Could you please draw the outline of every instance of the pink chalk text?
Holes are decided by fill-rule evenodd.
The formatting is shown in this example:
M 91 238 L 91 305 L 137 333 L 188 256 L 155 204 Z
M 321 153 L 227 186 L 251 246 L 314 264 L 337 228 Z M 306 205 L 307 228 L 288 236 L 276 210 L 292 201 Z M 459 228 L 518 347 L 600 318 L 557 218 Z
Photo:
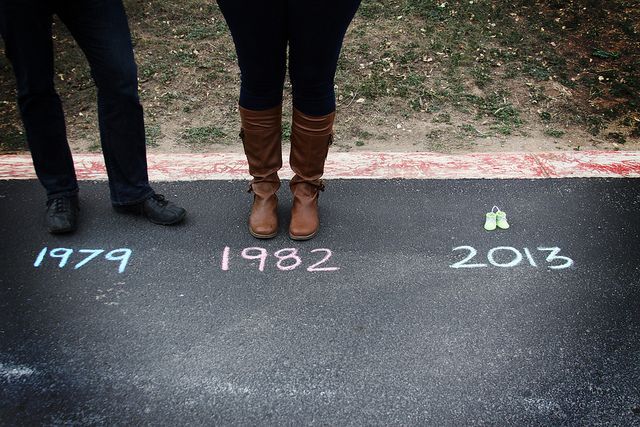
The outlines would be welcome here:
M 236 251 L 227 246 L 222 251 L 219 264 L 222 271 L 230 271 L 231 269 L 251 267 L 256 269 L 261 272 L 271 269 L 275 269 L 281 271 L 292 271 L 300 268 L 304 268 L 309 272 L 331 272 L 338 271 L 339 267 L 332 265 L 330 261 L 334 253 L 329 249 L 324 248 L 314 249 L 304 253 L 297 248 L 283 248 L 271 253 L 266 249 L 261 247 L 248 247 Z

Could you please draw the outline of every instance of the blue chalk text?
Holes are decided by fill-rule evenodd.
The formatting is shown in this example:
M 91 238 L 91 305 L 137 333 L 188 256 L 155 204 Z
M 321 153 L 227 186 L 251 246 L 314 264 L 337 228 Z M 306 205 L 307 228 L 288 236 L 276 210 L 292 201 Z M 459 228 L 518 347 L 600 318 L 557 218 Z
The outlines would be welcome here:
M 33 265 L 35 268 L 39 268 L 45 261 L 47 254 L 52 258 L 58 260 L 58 268 L 65 268 L 72 260 L 76 262 L 72 265 L 74 270 L 81 268 L 97 258 L 107 251 L 103 249 L 83 249 L 75 250 L 71 248 L 54 248 L 50 250 L 46 247 L 39 252 Z M 119 262 L 118 267 L 118 272 L 123 273 L 126 269 L 128 263 L 133 252 L 132 249 L 124 248 L 108 251 L 104 256 L 104 260 Z

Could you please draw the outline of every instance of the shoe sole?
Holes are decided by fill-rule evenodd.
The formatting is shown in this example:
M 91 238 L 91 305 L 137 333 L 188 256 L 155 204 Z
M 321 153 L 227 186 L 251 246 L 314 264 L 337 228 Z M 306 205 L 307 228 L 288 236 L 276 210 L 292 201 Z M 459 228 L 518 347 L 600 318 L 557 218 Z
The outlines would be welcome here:
M 318 230 L 313 233 L 309 235 L 305 236 L 300 236 L 294 235 L 290 233 L 289 234 L 290 239 L 294 240 L 295 241 L 304 241 L 309 240 L 316 236 L 319 230 Z
M 185 211 L 182 215 L 175 220 L 170 222 L 156 221 L 148 217 L 149 216 L 141 215 L 144 217 L 154 224 L 168 226 L 177 224 L 183 221 L 186 216 L 186 212 Z
M 276 237 L 278 233 L 278 231 L 275 231 L 274 233 L 266 235 L 267 234 L 262 234 L 256 233 L 250 228 L 249 227 L 249 231 L 252 236 L 258 239 L 270 239 Z
M 50 234 L 58 235 L 59 234 L 66 234 L 74 232 L 77 230 L 77 227 L 71 227 L 69 228 L 52 230 L 50 229 L 48 230 Z
M 117 206 L 113 206 L 114 211 L 120 214 L 130 215 L 135 216 L 141 216 L 149 221 L 154 224 L 168 226 L 177 224 L 183 221 L 186 216 L 186 210 L 182 215 L 176 219 L 172 221 L 167 222 L 154 220 L 145 215 L 144 213 L 137 210 L 127 210 L 126 207 Z

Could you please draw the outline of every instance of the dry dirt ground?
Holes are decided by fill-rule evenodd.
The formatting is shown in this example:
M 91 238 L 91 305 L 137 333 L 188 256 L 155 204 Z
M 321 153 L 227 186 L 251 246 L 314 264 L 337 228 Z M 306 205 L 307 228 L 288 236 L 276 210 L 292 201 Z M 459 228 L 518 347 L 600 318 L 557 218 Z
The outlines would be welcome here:
M 588 150 L 640 150 L 640 1 L 499 1 L 365 0 L 346 38 L 336 80 L 338 100 L 335 149 L 341 151 L 423 151 L 450 152 Z M 239 75 L 233 45 L 222 17 L 214 2 L 154 0 L 125 0 L 133 35 L 139 71 L 139 84 L 147 128 L 147 144 L 150 152 L 220 152 L 239 151 L 237 102 Z M 60 21 L 55 21 L 56 85 L 65 107 L 70 144 L 75 152 L 99 151 L 95 97 L 95 89 L 82 54 Z M 9 63 L 3 55 L 0 61 L 0 153 L 25 151 L 26 145 L 15 102 L 14 80 Z M 285 113 L 284 134 L 288 137 L 289 130 L 290 107 Z M 285 87 L 285 105 L 290 105 L 289 86 Z

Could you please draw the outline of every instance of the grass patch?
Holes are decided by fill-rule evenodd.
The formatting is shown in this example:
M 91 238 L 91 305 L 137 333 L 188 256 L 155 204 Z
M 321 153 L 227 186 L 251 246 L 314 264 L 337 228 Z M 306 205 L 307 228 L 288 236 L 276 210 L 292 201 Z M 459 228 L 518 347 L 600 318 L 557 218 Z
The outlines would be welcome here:
M 290 140 L 291 136 L 291 123 L 287 121 L 283 121 L 282 126 L 282 138 L 285 142 Z
M 143 82 L 150 80 L 154 80 L 161 84 L 165 85 L 171 82 L 177 74 L 176 70 L 171 64 L 166 62 L 161 58 L 154 59 L 152 58 L 142 62 L 139 66 L 139 79 Z
M 539 114 L 539 116 L 542 122 L 547 123 L 551 122 L 552 118 L 552 114 L 547 111 L 540 111 Z
M 472 125 L 468 124 L 464 124 L 459 127 L 463 135 L 471 137 L 478 137 L 485 138 L 488 136 L 475 129 L 477 128 Z
M 92 153 L 98 153 L 102 151 L 101 143 L 98 141 L 94 141 L 88 146 L 87 150 Z
M 491 128 L 504 135 L 510 135 L 514 130 L 522 125 L 522 120 L 520 117 L 520 112 L 509 102 L 507 93 L 503 92 L 494 92 L 485 97 L 480 97 L 474 96 L 470 97 L 470 101 L 478 110 L 478 117 L 489 117 L 493 119 L 494 123 Z
M 7 153 L 13 152 L 28 151 L 28 146 L 26 136 L 23 132 L 17 131 L 10 131 L 0 136 L 0 151 Z
M 195 25 L 186 26 L 184 38 L 187 40 L 202 40 L 209 39 L 218 35 L 220 30 L 212 26 L 199 23 L 193 24 Z
M 545 129 L 544 134 L 547 136 L 554 138 L 562 138 L 565 134 L 565 132 L 561 130 L 553 129 Z
M 181 135 L 181 138 L 184 142 L 192 144 L 229 144 L 225 139 L 226 133 L 214 126 L 205 126 L 203 127 L 194 127 L 186 129 Z
M 624 135 L 622 133 L 618 132 L 611 132 L 607 134 L 607 139 L 614 141 L 616 143 L 620 144 L 624 144 L 626 143 L 626 139 Z
M 226 133 L 214 126 L 205 126 L 203 127 L 194 127 L 186 129 L 182 134 L 181 137 L 185 142 L 197 144 L 223 144 L 226 142 L 222 139 L 226 137 Z
M 439 113 L 434 117 L 432 121 L 435 123 L 443 123 L 450 124 L 451 122 L 451 117 L 449 113 Z
M 159 144 L 159 140 L 163 135 L 161 131 L 161 127 L 156 124 L 145 125 L 145 135 L 146 145 L 149 147 L 157 147 Z
M 341 115 L 348 116 L 353 110 L 362 115 L 383 116 L 391 123 L 409 118 L 448 124 L 447 114 L 464 114 L 467 125 L 485 132 L 490 128 L 503 135 L 521 132 L 524 121 L 542 122 L 541 131 L 557 122 L 568 129 L 578 127 L 595 135 L 608 132 L 609 125 L 630 117 L 630 124 L 620 131 L 625 138 L 640 138 L 640 126 L 636 120 L 640 111 L 640 27 L 640 10 L 633 1 L 619 0 L 600 2 L 593 8 L 583 1 L 467 0 L 436 1 L 418 0 L 364 0 L 345 40 L 336 78 L 337 94 L 343 98 Z M 222 14 L 214 2 L 157 0 L 152 2 L 124 0 L 132 32 L 143 103 L 148 115 L 156 124 L 219 107 L 222 102 L 233 105 L 239 79 L 234 46 Z M 55 39 L 55 84 L 65 104 L 69 128 L 84 124 L 73 114 L 95 108 L 95 91 L 86 59 L 63 24 L 55 18 L 53 28 Z M 177 139 L 196 144 L 224 143 L 224 132 L 214 127 L 186 129 Z M 14 102 L 15 82 L 8 61 L 2 56 L 0 60 L 0 102 Z M 19 129 L 19 114 L 0 110 L 0 129 Z M 0 144 L 10 150 L 14 142 L 6 142 L 11 136 L 1 135 Z M 366 141 L 370 138 L 353 133 L 353 141 Z M 457 128 L 459 132 L 473 137 L 472 129 Z M 147 135 L 150 146 L 162 136 Z M 290 129 L 284 124 L 283 137 L 289 139 Z M 97 132 L 84 139 L 97 140 Z M 366 102 L 356 103 L 362 97 Z
M 373 134 L 358 127 L 356 127 L 351 130 L 353 136 L 360 140 L 369 140 L 374 137 L 374 134 Z

